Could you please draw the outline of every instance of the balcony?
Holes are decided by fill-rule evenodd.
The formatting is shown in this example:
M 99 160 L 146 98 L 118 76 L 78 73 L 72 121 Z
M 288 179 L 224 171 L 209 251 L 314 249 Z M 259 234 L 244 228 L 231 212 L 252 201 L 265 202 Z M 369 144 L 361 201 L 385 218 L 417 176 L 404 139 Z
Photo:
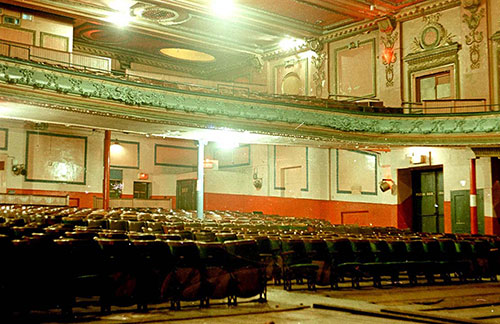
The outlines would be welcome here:
M 412 114 L 450 114 L 471 113 L 475 113 L 486 112 L 490 111 L 490 107 L 486 103 L 486 99 L 440 99 L 436 100 L 425 100 L 421 103 L 408 103 L 407 113 Z
M 80 70 L 101 71 L 111 72 L 111 59 L 97 56 L 77 54 L 69 52 L 60 51 L 29 45 L 15 44 L 4 42 L 0 42 L 0 55 L 32 61 L 40 63 L 45 63 L 68 68 L 76 68 Z

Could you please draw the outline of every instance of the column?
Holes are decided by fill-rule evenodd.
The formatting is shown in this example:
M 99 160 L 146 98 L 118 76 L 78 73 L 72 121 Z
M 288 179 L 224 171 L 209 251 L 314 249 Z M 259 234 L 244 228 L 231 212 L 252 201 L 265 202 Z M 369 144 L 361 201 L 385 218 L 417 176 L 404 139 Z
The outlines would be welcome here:
M 477 196 L 476 173 L 476 159 L 471 159 L 470 176 L 470 222 L 471 234 L 478 234 L 477 208 Z
M 207 142 L 203 140 L 198 140 L 198 159 L 197 182 L 197 216 L 200 220 L 204 219 L 204 149 Z
M 103 177 L 103 209 L 108 209 L 110 200 L 110 157 L 111 135 L 111 130 L 105 130 L 104 145 L 104 159 L 103 164 L 104 168 Z

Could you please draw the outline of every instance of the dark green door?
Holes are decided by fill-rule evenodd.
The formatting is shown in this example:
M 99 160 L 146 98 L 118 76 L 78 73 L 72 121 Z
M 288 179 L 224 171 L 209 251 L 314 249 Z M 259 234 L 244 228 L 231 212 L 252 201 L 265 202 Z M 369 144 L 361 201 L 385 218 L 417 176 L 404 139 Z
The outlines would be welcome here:
M 188 179 L 186 180 L 178 180 L 176 190 L 176 209 L 192 210 L 196 209 L 196 181 L 198 180 L 192 179 Z
M 419 232 L 427 232 L 438 233 L 444 231 L 444 199 L 443 176 L 442 170 L 427 170 L 425 171 L 416 171 L 412 172 L 413 203 L 413 213 L 414 217 L 413 222 L 413 230 Z
M 457 190 L 455 191 L 451 191 L 451 207 L 452 229 L 453 233 L 470 233 L 471 226 L 470 221 L 470 190 Z M 477 207 L 478 227 L 478 231 L 480 234 L 484 234 L 484 192 L 482 188 L 477 191 Z

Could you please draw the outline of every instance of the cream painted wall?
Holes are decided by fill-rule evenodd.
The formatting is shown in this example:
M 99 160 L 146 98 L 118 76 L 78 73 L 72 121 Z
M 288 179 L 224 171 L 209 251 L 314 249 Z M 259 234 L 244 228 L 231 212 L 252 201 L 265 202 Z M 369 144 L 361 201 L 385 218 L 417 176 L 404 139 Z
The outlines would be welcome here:
M 351 194 L 337 192 L 336 183 L 337 172 L 336 165 L 336 150 L 308 147 L 308 191 L 286 191 L 275 189 L 274 178 L 275 165 L 274 160 L 274 145 L 251 145 L 250 164 L 244 166 L 214 170 L 207 170 L 205 174 L 205 189 L 207 193 L 231 194 L 299 198 L 326 200 L 330 199 L 336 201 L 398 205 L 398 197 L 390 191 L 381 192 L 377 185 L 377 195 Z M 76 185 L 57 183 L 27 182 L 23 176 L 17 176 L 10 172 L 14 159 L 18 163 L 25 163 L 26 132 L 33 129 L 33 125 L 10 121 L 0 121 L 0 127 L 8 128 L 8 150 L 0 152 L 8 155 L 7 174 L 7 188 L 99 193 L 102 191 L 102 158 L 103 132 L 99 131 L 70 129 L 65 127 L 51 126 L 44 132 L 62 134 L 86 136 L 88 140 L 87 155 L 87 176 L 85 185 Z M 445 201 L 450 201 L 450 190 L 468 190 L 470 186 L 470 160 L 474 155 L 469 148 L 394 148 L 390 151 L 375 153 L 377 157 L 377 183 L 383 178 L 389 177 L 398 183 L 397 170 L 429 165 L 429 151 L 431 158 L 431 165 L 443 165 Z M 154 144 L 179 145 L 177 140 L 149 138 L 127 134 L 113 134 L 112 139 L 140 142 L 140 165 L 138 169 L 123 168 L 124 183 L 123 194 L 133 196 L 133 182 L 138 179 L 138 173 L 148 173 L 154 196 L 176 196 L 176 180 L 181 179 L 196 179 L 196 171 L 154 165 Z M 485 205 L 485 216 L 493 216 L 491 193 L 491 167 L 489 158 L 479 158 L 477 162 L 477 188 L 484 189 Z M 409 162 L 411 154 L 427 156 L 426 163 L 417 165 Z M 262 187 L 259 191 L 253 184 L 253 176 L 256 171 L 257 178 L 262 178 Z M 364 172 L 361 165 L 354 172 Z M 296 158 L 290 155 L 289 159 Z
M 91 130 L 83 130 L 77 131 L 63 127 L 52 126 L 40 132 L 47 133 L 66 134 L 83 136 L 87 136 L 87 169 L 86 184 L 82 185 L 25 181 L 22 175 L 15 175 L 10 171 L 13 163 L 26 164 L 26 158 L 25 154 L 26 144 L 26 132 L 34 130 L 31 124 L 25 124 L 20 122 L 8 121 L 10 122 L 0 121 L 0 127 L 9 128 L 8 137 L 8 148 L 7 152 L 8 156 L 7 173 L 7 188 L 14 189 L 22 189 L 45 190 L 64 191 L 87 192 L 93 193 L 102 191 L 102 162 L 103 158 L 102 151 L 103 133 L 95 132 Z
M 61 20 L 59 21 L 28 12 L 33 15 L 33 19 L 31 21 L 22 19 L 20 27 L 26 29 L 36 31 L 35 40 L 35 45 L 40 47 L 40 33 L 42 32 L 60 36 L 68 38 L 68 51 L 71 52 L 73 47 L 73 26 L 70 20 L 68 19 Z M 1 9 L 5 12 L 2 13 L 5 15 L 21 18 L 22 12 L 14 10 L 6 9 Z

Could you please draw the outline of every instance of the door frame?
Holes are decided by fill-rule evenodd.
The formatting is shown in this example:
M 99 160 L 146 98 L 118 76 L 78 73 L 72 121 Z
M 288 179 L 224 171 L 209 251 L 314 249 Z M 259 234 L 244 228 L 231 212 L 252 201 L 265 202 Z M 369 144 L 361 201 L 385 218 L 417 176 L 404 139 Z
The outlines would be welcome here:
M 429 165 L 416 167 L 412 167 L 404 169 L 410 172 L 412 207 L 411 215 L 412 221 L 412 230 L 416 230 L 416 225 L 419 224 L 421 229 L 422 225 L 422 221 L 420 220 L 416 221 L 415 206 L 414 204 L 415 202 L 413 198 L 414 194 L 413 179 L 413 174 L 418 172 L 435 171 L 435 172 L 440 171 L 443 173 L 443 205 L 444 203 L 444 168 L 442 164 L 438 165 Z M 443 207 L 443 229 L 439 228 L 440 231 L 444 233 L 445 221 L 444 204 Z M 442 224 L 439 220 L 439 214 L 438 217 L 438 224 Z M 439 194 L 439 192 L 436 192 L 436 198 Z

